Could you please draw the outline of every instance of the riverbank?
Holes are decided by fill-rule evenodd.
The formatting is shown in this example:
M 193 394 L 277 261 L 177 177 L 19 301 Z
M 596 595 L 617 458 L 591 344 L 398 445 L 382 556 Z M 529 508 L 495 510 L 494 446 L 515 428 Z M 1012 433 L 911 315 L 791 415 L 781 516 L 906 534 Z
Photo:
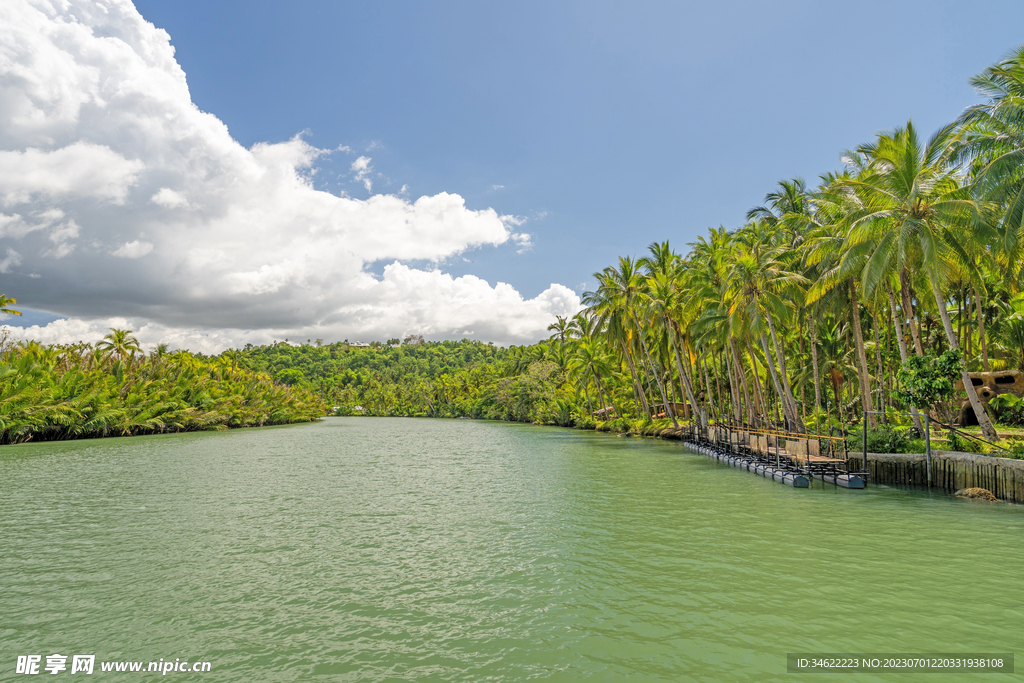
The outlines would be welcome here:
M 946 450 L 933 450 L 931 454 L 931 476 L 929 482 L 929 457 L 924 453 L 868 453 L 866 469 L 863 452 L 848 451 L 848 467 L 851 472 L 867 472 L 869 484 L 909 488 L 928 488 L 950 494 L 969 489 L 983 489 L 989 491 L 996 499 L 1011 503 L 1024 503 L 1024 460 L 976 453 Z M 675 427 L 669 419 L 650 422 L 615 420 L 596 424 L 594 431 L 620 433 L 672 440 L 683 440 L 690 433 L 685 426 Z
M 892 486 L 914 488 L 929 488 L 951 494 L 967 489 L 978 488 L 988 490 L 997 499 L 1012 503 L 1024 503 L 1024 460 L 1013 459 L 973 453 L 937 450 L 931 452 L 931 485 L 928 476 L 928 456 L 924 454 L 867 454 L 867 470 L 870 482 Z M 865 470 L 863 453 L 850 453 L 851 468 Z

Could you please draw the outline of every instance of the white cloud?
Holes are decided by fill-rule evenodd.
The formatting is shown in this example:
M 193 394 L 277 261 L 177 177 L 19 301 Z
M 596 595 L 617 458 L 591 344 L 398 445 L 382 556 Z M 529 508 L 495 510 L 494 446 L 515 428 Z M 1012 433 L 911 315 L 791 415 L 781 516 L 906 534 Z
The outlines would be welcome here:
M 134 184 L 143 165 L 140 161 L 127 159 L 105 146 L 80 141 L 49 152 L 30 147 L 22 151 L 0 151 L 0 197 L 5 205 L 29 202 L 34 196 L 43 199 L 58 199 L 71 196 L 87 196 L 122 204 L 130 186 Z
M 300 138 L 242 148 L 219 119 L 192 104 L 184 72 L 176 62 L 168 34 L 145 21 L 128 0 L 11 0 L 0 4 L 0 184 L 0 248 L 5 248 L 3 291 L 29 306 L 70 316 L 63 323 L 21 332 L 61 340 L 108 327 L 112 316 L 127 316 L 134 326 L 209 350 L 251 339 L 302 338 L 306 329 L 322 338 L 389 337 L 404 332 L 445 337 L 471 330 L 480 338 L 503 343 L 539 340 L 553 316 L 576 310 L 578 297 L 558 284 L 529 301 L 505 284 L 411 268 L 401 262 L 414 260 L 438 262 L 476 248 L 509 245 L 521 250 L 531 243 L 528 235 L 515 230 L 523 221 L 489 209 L 471 210 L 458 194 L 443 193 L 416 198 L 381 193 L 362 200 L 315 190 L 311 182 L 317 158 L 330 152 L 313 147 Z M 376 173 L 369 156 L 359 156 L 350 170 L 370 193 Z M 379 279 L 368 272 L 370 264 L 390 262 Z
M 493 192 L 494 191 L 502 189 L 506 186 L 499 184 L 493 184 L 491 188 Z
M 510 237 L 517 246 L 517 253 L 523 253 L 533 248 L 532 237 L 529 233 L 513 233 Z
M 51 229 L 48 236 L 49 239 L 55 246 L 43 254 L 52 256 L 56 259 L 60 259 L 71 254 L 77 246 L 71 242 L 79 237 L 80 228 L 78 224 L 72 219 Z
M 372 192 L 372 181 L 368 176 L 372 173 L 371 158 L 364 156 L 359 156 L 351 165 L 351 169 L 355 174 L 355 180 L 362 182 L 367 192 Z
M 126 243 L 112 252 L 112 255 L 123 258 L 128 258 L 132 259 L 139 258 L 148 254 L 153 250 L 154 246 L 152 243 L 135 240 Z
M 168 343 L 172 346 L 213 354 L 229 346 L 257 345 L 287 338 L 368 339 L 403 338 L 409 334 L 421 334 L 428 339 L 460 338 L 466 336 L 506 343 L 535 341 L 544 332 L 537 327 L 541 320 L 545 326 L 558 315 L 569 316 L 579 309 L 579 297 L 563 285 L 552 285 L 535 298 L 527 300 L 508 284 L 500 283 L 493 287 L 483 280 L 471 275 L 454 278 L 445 272 L 414 269 L 396 262 L 386 266 L 381 280 L 368 279 L 362 296 L 347 302 L 322 319 L 298 325 L 255 328 L 211 328 L 160 323 L 143 317 L 106 317 L 89 320 L 61 319 L 44 326 L 10 327 L 12 337 L 19 339 L 35 339 L 48 343 L 100 340 L 112 327 L 133 329 L 142 344 Z M 504 311 L 504 315 L 496 316 L 498 310 Z

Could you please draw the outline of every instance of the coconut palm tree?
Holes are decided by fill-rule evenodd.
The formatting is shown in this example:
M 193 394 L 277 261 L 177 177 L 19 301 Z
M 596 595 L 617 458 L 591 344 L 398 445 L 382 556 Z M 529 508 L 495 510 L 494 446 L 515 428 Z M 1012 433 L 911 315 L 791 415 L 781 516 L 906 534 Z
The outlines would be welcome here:
M 17 304 L 17 299 L 0 294 L 0 313 L 11 315 L 21 316 L 22 312 L 10 308 L 10 304 Z
M 646 343 L 637 312 L 644 281 L 636 260 L 630 257 L 620 257 L 618 268 L 610 266 L 594 276 L 598 283 L 597 291 L 584 293 L 584 302 L 593 309 L 606 333 L 620 346 L 630 371 L 638 401 L 650 418 L 652 414 L 631 349 L 637 342 L 646 358 L 650 362 Z M 652 364 L 651 371 L 666 403 L 665 393 L 658 375 Z
M 141 353 L 142 350 L 137 338 L 133 335 L 131 330 L 111 328 L 111 332 L 104 336 L 103 340 L 97 343 L 97 348 L 120 360 L 133 358 L 136 352 Z
M 948 155 L 952 161 L 970 164 L 978 182 L 977 189 L 981 196 L 996 203 L 1001 209 L 998 249 L 1003 272 L 1017 283 L 1021 282 L 1024 251 L 1024 46 L 1019 46 L 1004 59 L 971 79 L 971 83 L 988 101 L 968 108 L 956 121 L 958 128 L 948 147 Z
M 790 384 L 785 351 L 775 322 L 776 318 L 787 316 L 790 309 L 795 307 L 794 299 L 803 300 L 802 285 L 807 283 L 806 278 L 788 269 L 786 254 L 787 245 L 772 245 L 770 228 L 766 224 L 756 221 L 750 223 L 737 234 L 736 249 L 732 256 L 728 278 L 729 282 L 730 315 L 740 314 L 747 322 L 750 329 L 758 333 L 770 373 L 786 417 L 793 430 L 802 432 L 806 430 L 797 408 Z M 772 362 L 768 336 L 765 332 L 765 326 L 770 334 L 771 344 L 778 367 Z
M 852 217 L 849 241 L 851 249 L 870 241 L 874 247 L 864 267 L 863 284 L 867 294 L 897 273 L 905 285 L 915 264 L 932 291 L 950 348 L 959 351 L 959 344 L 952 327 L 943 288 L 951 269 L 972 267 L 963 245 L 964 241 L 985 239 L 988 204 L 972 197 L 972 190 L 958 170 L 945 162 L 943 154 L 955 131 L 953 124 L 941 129 L 923 146 L 911 121 L 906 126 L 878 136 L 876 142 L 858 147 L 860 172 L 844 182 L 854 189 L 863 203 L 863 208 Z M 986 438 L 997 439 L 995 430 L 968 376 L 966 365 L 961 358 L 961 375 L 968 398 Z

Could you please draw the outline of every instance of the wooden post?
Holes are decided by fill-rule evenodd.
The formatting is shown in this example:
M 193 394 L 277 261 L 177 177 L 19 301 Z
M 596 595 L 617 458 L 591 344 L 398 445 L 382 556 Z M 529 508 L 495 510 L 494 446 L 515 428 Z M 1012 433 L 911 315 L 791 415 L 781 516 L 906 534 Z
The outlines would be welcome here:
M 927 477 L 927 485 L 929 489 L 932 487 L 932 463 L 930 439 L 930 412 L 927 412 L 925 416 L 925 437 L 926 455 Z
M 868 469 L 867 464 L 867 413 L 865 410 L 863 421 L 862 448 L 863 446 L 863 469 L 865 473 L 865 481 L 867 478 L 867 473 Z

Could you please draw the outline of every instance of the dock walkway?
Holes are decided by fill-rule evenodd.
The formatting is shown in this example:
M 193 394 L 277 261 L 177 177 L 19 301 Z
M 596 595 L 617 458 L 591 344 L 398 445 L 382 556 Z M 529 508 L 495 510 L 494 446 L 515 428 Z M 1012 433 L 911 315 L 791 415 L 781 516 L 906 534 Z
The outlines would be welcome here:
M 812 478 L 850 489 L 864 489 L 866 482 L 864 473 L 850 471 L 844 443 L 841 452 L 838 445 L 841 440 L 837 437 L 789 433 L 780 431 L 750 428 L 745 426 L 715 426 L 702 431 L 692 426 L 689 438 L 684 438 L 684 443 L 697 452 L 734 466 L 797 488 L 807 488 Z

